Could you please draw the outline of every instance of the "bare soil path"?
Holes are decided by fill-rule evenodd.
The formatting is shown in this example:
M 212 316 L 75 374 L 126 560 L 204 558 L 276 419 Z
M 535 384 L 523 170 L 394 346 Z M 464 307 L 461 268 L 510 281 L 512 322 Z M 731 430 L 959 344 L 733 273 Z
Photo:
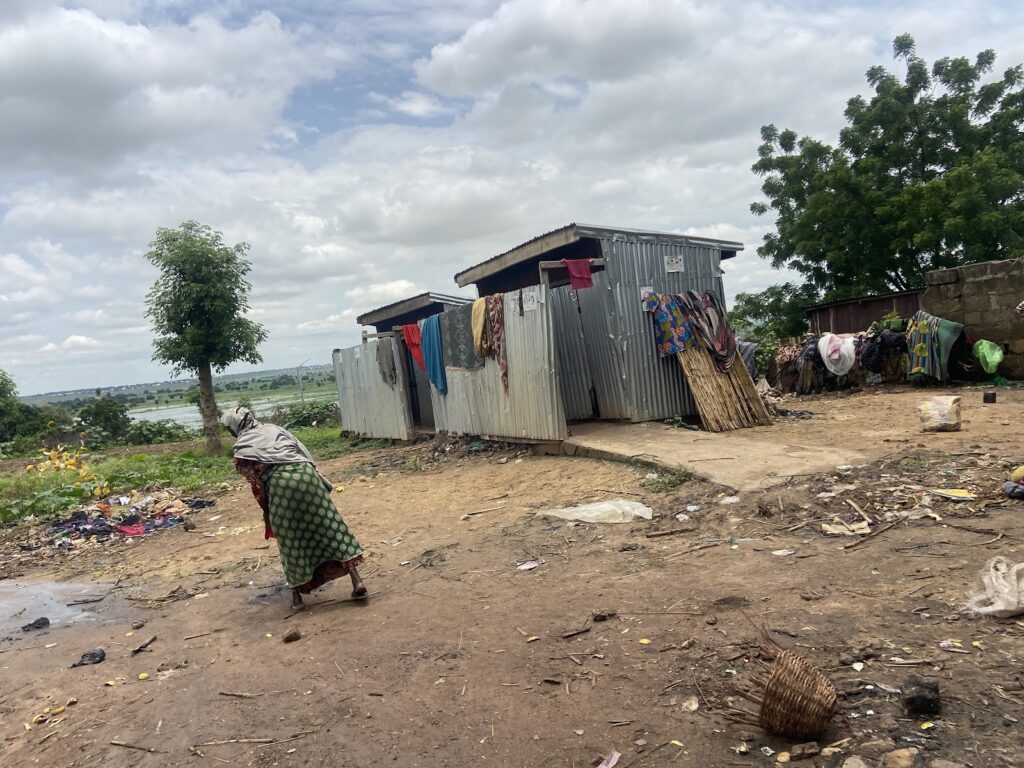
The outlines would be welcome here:
M 863 467 L 789 479 L 774 488 L 732 496 L 719 486 L 698 480 L 661 495 L 641 487 L 647 470 L 598 460 L 494 452 L 459 458 L 431 457 L 419 446 L 354 454 L 320 467 L 343 487 L 335 499 L 369 554 L 364 574 L 373 596 L 367 604 L 347 602 L 345 585 L 330 586 L 310 599 L 313 609 L 291 617 L 274 542 L 263 541 L 259 512 L 247 489 L 229 491 L 195 517 L 196 531 L 161 531 L 131 545 L 85 548 L 73 556 L 26 566 L 0 586 L 33 594 L 63 603 L 95 598 L 40 632 L 0 632 L 0 763 L 13 766 L 468 766 L 586 766 L 617 749 L 621 766 L 768 766 L 793 743 L 725 718 L 738 686 L 758 668 L 759 626 L 830 673 L 844 695 L 825 744 L 839 742 L 835 752 L 801 764 L 836 767 L 854 753 L 871 761 L 896 748 L 919 748 L 922 766 L 939 757 L 975 766 L 1019 765 L 1024 714 L 1024 621 L 965 618 L 959 608 L 985 562 L 996 554 L 1023 561 L 1024 506 L 1003 501 L 996 489 L 1024 446 L 1006 416 L 970 407 L 963 433 L 924 436 L 916 430 L 915 393 L 836 398 L 800 404 L 821 416 L 770 428 L 779 440 L 809 441 L 807 429 L 851 445 L 871 434 L 893 454 Z M 534 515 L 540 509 L 620 497 L 646 502 L 658 515 L 650 524 L 575 525 Z M 849 549 L 855 538 L 822 536 L 821 520 L 858 519 L 850 500 L 881 526 L 887 511 L 926 506 L 937 515 L 900 523 Z M 894 693 L 914 671 L 939 677 L 945 706 L 942 718 L 907 718 Z M 938 487 L 968 487 L 978 496 L 972 503 L 947 502 L 927 492 Z M 95 646 L 107 650 L 105 663 L 70 670 L 70 664 Z M 78 702 L 34 725 L 33 718 L 72 699 Z M 686 523 L 675 520 L 687 506 L 700 506 Z M 525 560 L 544 561 L 531 571 L 516 568 Z M 287 645 L 282 638 L 295 628 L 303 637 Z M 33 604 L 17 620 L 36 618 Z M 130 652 L 154 635 L 147 651 Z

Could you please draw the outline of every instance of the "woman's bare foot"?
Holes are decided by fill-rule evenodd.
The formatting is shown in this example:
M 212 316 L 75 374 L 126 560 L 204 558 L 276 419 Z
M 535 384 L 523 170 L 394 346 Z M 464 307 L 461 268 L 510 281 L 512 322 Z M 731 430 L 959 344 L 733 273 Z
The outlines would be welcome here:
M 303 601 L 301 594 L 297 589 L 292 589 L 292 596 L 291 609 L 295 612 L 305 610 L 306 607 Z
M 352 566 L 349 571 L 353 587 L 352 598 L 363 598 L 367 597 L 368 591 L 361 578 L 356 567 Z

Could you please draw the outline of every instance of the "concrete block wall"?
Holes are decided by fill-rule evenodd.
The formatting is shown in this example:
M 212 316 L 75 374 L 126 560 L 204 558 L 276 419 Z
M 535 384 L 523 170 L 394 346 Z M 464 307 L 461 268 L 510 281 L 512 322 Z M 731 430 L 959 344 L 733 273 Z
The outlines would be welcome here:
M 926 289 L 921 297 L 921 307 L 931 314 L 965 324 L 968 335 L 974 339 L 986 339 L 1009 347 L 1008 354 L 1000 368 L 1000 373 L 1009 378 L 1024 379 L 1024 316 L 1017 314 L 1015 308 L 1024 298 L 1024 258 L 980 263 L 951 269 L 933 271 L 926 275 Z

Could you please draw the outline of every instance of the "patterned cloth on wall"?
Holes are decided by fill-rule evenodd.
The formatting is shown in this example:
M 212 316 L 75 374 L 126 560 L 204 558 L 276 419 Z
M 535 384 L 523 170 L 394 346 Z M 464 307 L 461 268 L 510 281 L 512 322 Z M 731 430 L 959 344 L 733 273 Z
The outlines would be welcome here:
M 505 339 L 504 293 L 497 293 L 486 297 L 486 305 L 488 345 L 500 368 L 503 385 L 506 393 L 508 393 L 508 371 L 507 352 Z
M 696 343 L 677 296 L 649 292 L 643 297 L 642 304 L 644 311 L 651 313 L 653 318 L 656 346 L 660 357 L 665 357 L 683 351 L 689 346 L 693 347 Z
M 472 323 L 473 305 L 467 304 L 462 306 L 450 309 L 440 315 L 441 334 L 445 366 L 449 368 L 467 370 L 476 370 L 484 367 L 484 359 L 477 355 Z
M 910 362 L 909 376 L 926 376 L 941 382 L 948 381 L 948 363 L 950 351 L 963 329 L 964 325 L 936 317 L 922 310 L 914 315 L 908 326 L 907 334 Z
M 761 344 L 736 340 L 737 350 L 745 366 L 751 375 L 752 379 L 757 380 L 757 371 L 756 354 Z

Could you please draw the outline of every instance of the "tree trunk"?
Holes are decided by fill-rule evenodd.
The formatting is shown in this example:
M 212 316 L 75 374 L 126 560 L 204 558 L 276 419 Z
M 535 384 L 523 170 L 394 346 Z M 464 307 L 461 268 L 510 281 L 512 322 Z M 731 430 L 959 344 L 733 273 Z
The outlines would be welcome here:
M 220 428 L 217 409 L 213 387 L 210 363 L 203 363 L 198 370 L 199 407 L 203 422 L 203 429 L 206 445 L 206 453 L 212 456 L 221 454 L 223 449 L 220 437 Z

